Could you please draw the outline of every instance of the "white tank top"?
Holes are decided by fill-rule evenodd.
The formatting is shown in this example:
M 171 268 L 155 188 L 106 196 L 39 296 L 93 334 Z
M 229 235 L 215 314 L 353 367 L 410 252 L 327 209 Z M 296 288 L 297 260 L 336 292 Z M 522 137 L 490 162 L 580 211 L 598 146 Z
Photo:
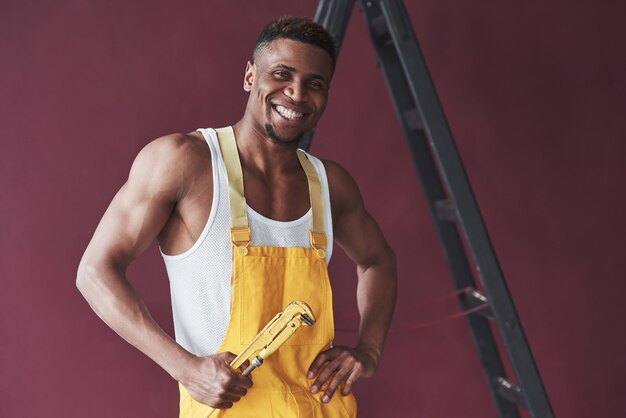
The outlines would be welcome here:
M 212 206 L 208 220 L 200 236 L 190 249 L 179 255 L 167 255 L 161 251 L 169 278 L 176 342 L 194 355 L 204 356 L 216 353 L 225 335 L 230 319 L 232 252 L 230 236 L 230 219 L 227 174 L 219 147 L 216 134 L 213 129 L 199 129 L 208 144 L 211 153 L 214 188 Z M 248 206 L 247 211 L 252 237 L 251 246 L 310 247 L 309 232 L 312 221 L 312 213 L 310 209 L 304 216 L 294 221 L 284 222 L 272 220 L 261 215 Z M 309 155 L 310 160 L 318 173 L 322 187 L 324 203 L 324 219 L 328 245 L 326 252 L 326 263 L 330 261 L 332 251 L 333 235 L 328 183 L 323 163 L 318 159 Z

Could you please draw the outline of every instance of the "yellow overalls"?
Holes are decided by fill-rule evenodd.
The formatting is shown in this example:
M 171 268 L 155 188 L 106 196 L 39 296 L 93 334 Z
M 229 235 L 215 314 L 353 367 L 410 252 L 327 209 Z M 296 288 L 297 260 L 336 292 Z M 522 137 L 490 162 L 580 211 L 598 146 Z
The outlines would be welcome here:
M 342 396 L 339 388 L 328 404 L 321 403 L 324 388 L 315 394 L 309 393 L 311 382 L 305 377 L 308 369 L 318 353 L 328 348 L 334 336 L 331 289 L 325 260 L 326 238 L 324 227 L 324 208 L 320 181 L 316 170 L 303 152 L 298 150 L 298 158 L 307 176 L 312 210 L 312 227 L 310 231 L 311 248 L 263 247 L 249 246 L 251 238 L 243 189 L 243 177 L 232 127 L 217 129 L 220 147 L 228 175 L 232 241 L 233 245 L 233 271 L 231 285 L 230 323 L 218 352 L 228 351 L 239 354 L 267 323 L 293 300 L 302 300 L 310 306 L 316 319 L 315 326 L 301 328 L 251 375 L 255 385 L 230 409 L 216 411 L 213 417 L 304 418 L 314 417 L 343 418 L 356 417 L 356 401 L 353 395 Z M 179 385 L 181 394 L 180 403 L 180 418 L 204 418 L 208 407 L 192 399 L 183 386 Z

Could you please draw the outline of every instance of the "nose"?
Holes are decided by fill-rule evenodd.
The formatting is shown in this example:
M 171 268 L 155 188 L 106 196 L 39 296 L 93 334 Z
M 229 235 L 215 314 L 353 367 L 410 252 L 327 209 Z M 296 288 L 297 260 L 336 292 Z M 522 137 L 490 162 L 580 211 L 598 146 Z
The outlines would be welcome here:
M 297 82 L 293 82 L 286 86 L 284 90 L 285 95 L 295 102 L 302 102 L 306 101 L 307 97 L 307 92 L 306 87 L 301 83 Z

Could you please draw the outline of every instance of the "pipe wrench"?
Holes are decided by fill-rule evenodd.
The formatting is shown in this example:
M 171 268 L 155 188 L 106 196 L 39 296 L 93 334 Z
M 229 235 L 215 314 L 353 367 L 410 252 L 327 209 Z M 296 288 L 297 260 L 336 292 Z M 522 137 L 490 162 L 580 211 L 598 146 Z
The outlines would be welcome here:
M 278 313 L 258 334 L 238 356 L 229 364 L 233 370 L 237 370 L 245 361 L 250 360 L 250 364 L 242 373 L 247 376 L 256 368 L 261 366 L 265 358 L 273 353 L 292 335 L 303 325 L 312 326 L 315 324 L 315 318 L 309 306 L 305 302 L 299 301 L 293 301 L 287 305 L 283 312 Z M 204 418 L 208 418 L 215 412 L 215 408 L 210 408 Z

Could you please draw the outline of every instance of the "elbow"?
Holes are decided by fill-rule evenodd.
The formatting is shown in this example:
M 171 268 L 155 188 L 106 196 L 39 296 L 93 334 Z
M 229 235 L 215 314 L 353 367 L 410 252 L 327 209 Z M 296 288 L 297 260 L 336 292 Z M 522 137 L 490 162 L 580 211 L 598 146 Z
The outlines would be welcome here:
M 77 270 L 75 283 L 77 288 L 84 298 L 91 304 L 97 299 L 100 299 L 103 294 L 108 292 L 111 287 L 117 282 L 123 280 L 126 266 L 122 265 L 111 258 L 98 255 L 92 256 L 84 255 L 80 262 Z
M 394 293 L 394 299 L 397 292 L 398 281 L 397 274 L 397 260 L 396 255 L 392 248 L 388 246 L 388 248 L 384 257 L 385 260 L 384 263 L 386 265 L 386 269 L 388 273 L 385 275 L 389 289 Z
M 360 274 L 364 274 L 371 270 L 376 271 L 381 273 L 381 277 L 393 282 L 397 281 L 397 261 L 395 253 L 389 245 L 388 244 L 376 251 L 372 257 L 364 262 L 358 263 L 358 270 Z
M 386 254 L 387 261 L 394 269 L 395 270 L 397 263 L 397 258 L 395 253 L 391 247 L 389 245 L 387 248 L 387 256 Z
M 89 285 L 90 281 L 92 281 L 94 276 L 93 272 L 95 269 L 94 264 L 83 258 L 80 263 L 77 270 L 75 283 L 77 288 L 82 295 L 85 296 Z
M 390 273 L 389 277 L 395 280 L 397 272 L 397 260 L 396 255 L 392 248 L 388 244 L 385 249 L 381 254 L 380 264 L 384 265 Z
M 77 288 L 84 298 L 88 300 L 90 295 L 94 293 L 95 289 L 98 288 L 99 279 L 102 277 L 102 265 L 96 261 L 89 258 L 83 257 L 78 267 L 75 282 Z

